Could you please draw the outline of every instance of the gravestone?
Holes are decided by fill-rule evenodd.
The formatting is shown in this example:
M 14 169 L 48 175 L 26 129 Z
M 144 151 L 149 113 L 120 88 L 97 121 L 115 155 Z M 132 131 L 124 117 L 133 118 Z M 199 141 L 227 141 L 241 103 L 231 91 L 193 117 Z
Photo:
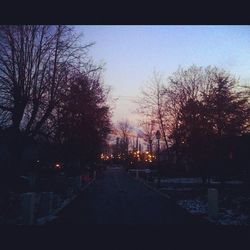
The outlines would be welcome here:
M 41 212 L 43 216 L 46 216 L 52 213 L 53 207 L 53 192 L 42 192 L 41 196 L 40 205 L 41 208 Z
M 139 179 L 139 172 L 140 171 L 136 170 L 136 179 Z
M 36 187 L 37 177 L 35 174 L 31 174 L 29 177 L 30 181 L 30 187 L 33 192 Z
M 76 176 L 75 179 L 75 190 L 78 192 L 81 190 L 82 184 L 81 176 Z
M 209 189 L 208 190 L 208 215 L 209 219 L 216 219 L 218 215 L 218 193 L 217 189 L 211 188 Z
M 53 211 L 60 207 L 61 203 L 60 200 L 60 196 L 56 194 L 53 194 Z
M 145 169 L 145 177 L 147 182 L 149 180 L 149 176 L 151 172 L 151 170 L 149 169 Z
M 34 219 L 35 201 L 35 193 L 31 192 L 27 193 L 25 193 L 21 194 L 21 205 L 22 219 L 22 223 L 25 225 L 31 225 L 34 223 Z

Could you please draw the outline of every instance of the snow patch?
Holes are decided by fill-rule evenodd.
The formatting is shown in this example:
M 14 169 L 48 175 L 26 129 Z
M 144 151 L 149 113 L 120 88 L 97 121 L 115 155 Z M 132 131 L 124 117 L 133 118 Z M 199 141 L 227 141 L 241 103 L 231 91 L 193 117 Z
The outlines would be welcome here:
M 162 179 L 161 182 L 164 183 L 183 184 L 201 184 L 202 182 L 202 178 L 200 177 L 190 178 L 186 178 L 182 177 L 184 178 L 170 178 Z M 243 184 L 243 182 L 238 180 L 233 180 L 229 181 L 225 181 L 226 184 Z M 221 184 L 221 182 L 213 179 L 213 177 L 210 182 L 212 183 L 210 184 Z
M 223 183 L 228 184 L 235 184 L 235 185 L 239 184 L 243 184 L 243 182 L 241 181 L 233 180 L 235 181 L 231 180 L 233 181 L 226 181 Z M 221 182 L 220 181 L 212 180 L 211 179 L 211 184 L 221 184 Z
M 195 189 L 192 188 L 177 188 L 167 187 L 163 187 L 165 188 L 161 188 L 160 190 L 171 191 L 190 191 Z
M 181 183 L 185 184 L 196 183 L 200 183 L 198 184 L 202 183 L 202 179 L 199 177 L 195 178 L 172 178 L 162 179 L 161 182 L 166 183 Z
M 193 214 L 199 214 L 204 216 L 204 218 L 218 225 L 250 225 L 250 215 L 244 214 L 239 214 L 235 211 L 231 209 L 223 209 L 219 212 L 218 217 L 217 219 L 209 219 L 207 214 L 208 208 L 208 204 L 205 202 L 198 199 L 194 199 L 196 200 L 180 200 L 176 203 L 184 208 L 189 212 Z
M 200 214 L 206 214 L 208 208 L 207 203 L 204 202 L 200 200 L 196 199 L 194 200 L 180 200 L 176 203 L 187 210 L 191 213 Z

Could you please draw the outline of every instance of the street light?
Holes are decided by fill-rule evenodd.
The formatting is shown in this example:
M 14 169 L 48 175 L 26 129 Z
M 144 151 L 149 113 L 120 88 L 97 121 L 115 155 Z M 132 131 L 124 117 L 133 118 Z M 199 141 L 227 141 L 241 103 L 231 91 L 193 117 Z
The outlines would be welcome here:
M 159 159 L 160 145 L 159 143 L 161 135 L 159 130 L 157 130 L 156 134 L 156 138 L 158 142 L 157 153 Z
M 150 139 L 149 140 L 149 149 L 151 156 L 152 154 L 152 141 L 154 140 Z
M 157 185 L 159 189 L 160 186 L 160 173 L 159 169 L 160 171 L 159 166 L 159 161 L 160 149 L 160 145 L 159 143 L 161 135 L 159 130 L 157 130 L 156 134 L 156 138 L 158 142 L 157 153 L 157 159 L 158 173 L 158 180 Z

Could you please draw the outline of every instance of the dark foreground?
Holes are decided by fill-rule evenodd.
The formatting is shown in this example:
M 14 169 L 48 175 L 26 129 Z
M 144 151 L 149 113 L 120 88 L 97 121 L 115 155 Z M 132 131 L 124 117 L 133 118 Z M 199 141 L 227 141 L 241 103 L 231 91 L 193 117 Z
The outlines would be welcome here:
M 128 176 L 122 168 L 109 168 L 102 174 L 104 175 L 98 177 L 80 196 L 58 214 L 58 218 L 57 218 L 46 225 L 75 224 L 153 224 L 157 225 L 164 224 L 175 224 L 198 225 L 206 225 L 206 222 L 189 214 L 184 210 L 174 204 L 174 202 L 164 197 Z

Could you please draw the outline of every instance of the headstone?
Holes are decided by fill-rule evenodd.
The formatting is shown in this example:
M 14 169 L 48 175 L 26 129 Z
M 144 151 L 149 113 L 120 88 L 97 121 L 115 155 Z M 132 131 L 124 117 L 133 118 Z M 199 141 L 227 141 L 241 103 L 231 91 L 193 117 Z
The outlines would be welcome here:
M 146 169 L 145 171 L 146 177 L 146 181 L 150 180 L 149 179 L 149 177 L 151 170 L 150 169 Z
M 48 215 L 52 213 L 53 209 L 53 192 L 43 192 L 42 195 L 42 200 L 41 198 L 42 205 L 41 203 L 42 209 L 42 214 L 47 216 Z
M 209 189 L 208 190 L 208 215 L 209 219 L 216 219 L 218 215 L 218 193 L 217 189 L 211 188 Z
M 136 173 L 136 177 L 138 180 L 139 176 L 139 171 L 137 169 Z
M 30 174 L 30 187 L 33 191 L 34 190 L 36 186 L 36 182 L 37 178 L 36 175 L 32 174 L 31 176 Z
M 86 175 L 84 175 L 84 180 L 85 182 L 89 182 L 90 180 L 90 178 L 88 174 Z
M 53 211 L 57 209 L 60 205 L 60 199 L 59 195 L 55 194 L 53 194 Z
M 74 179 L 73 177 L 68 177 L 68 185 L 73 187 Z
M 75 179 L 75 185 L 76 191 L 80 191 L 81 189 L 82 184 L 81 186 L 82 183 L 81 176 L 76 176 Z
M 35 193 L 31 192 L 29 193 L 25 193 L 21 194 L 21 206 L 22 214 L 23 224 L 27 225 L 31 225 L 34 223 L 34 219 L 35 201 Z
M 73 195 L 73 188 L 72 187 L 68 187 L 67 190 L 66 194 L 67 198 L 71 198 Z

